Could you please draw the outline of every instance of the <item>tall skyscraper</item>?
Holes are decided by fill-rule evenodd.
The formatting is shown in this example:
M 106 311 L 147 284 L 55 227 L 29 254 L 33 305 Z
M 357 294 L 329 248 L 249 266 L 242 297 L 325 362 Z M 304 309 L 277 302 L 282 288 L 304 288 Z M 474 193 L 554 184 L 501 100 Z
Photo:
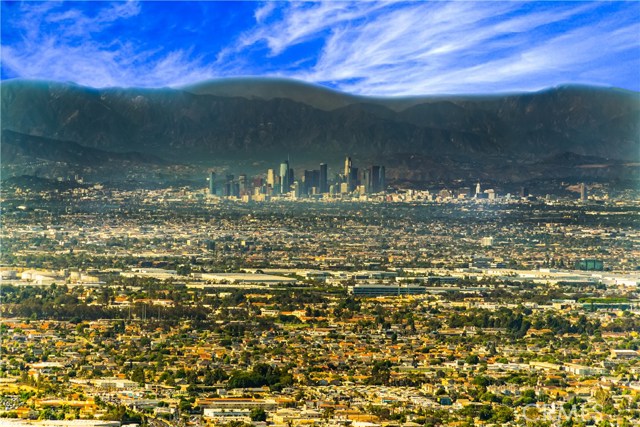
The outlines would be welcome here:
M 274 169 L 268 169 L 267 174 L 267 178 L 266 182 L 268 186 L 269 184 L 272 188 L 275 186 L 276 182 L 276 177 Z
M 289 192 L 290 188 L 290 177 L 289 172 L 290 170 L 288 161 L 285 161 L 280 164 L 280 171 L 281 189 L 281 193 L 284 194 Z
M 226 178 L 223 194 L 223 196 L 233 196 L 234 188 L 234 175 L 227 175 Z
M 362 177 L 362 184 L 364 187 L 364 192 L 367 193 L 372 193 L 373 191 L 372 181 L 371 176 L 372 168 L 368 168 L 363 170 Z
M 344 167 L 344 172 L 345 180 L 349 180 L 348 179 L 351 173 L 352 165 L 352 161 L 350 157 L 346 157 Z
M 346 191 L 340 191 L 344 193 L 347 192 L 352 192 L 355 187 L 355 183 L 353 183 L 353 171 L 352 162 L 351 158 L 347 156 L 344 163 L 344 181 L 343 183 L 347 186 L 341 186 L 341 190 L 342 189 L 346 188 Z
M 314 194 L 319 192 L 320 182 L 320 170 L 305 170 L 303 177 L 303 186 L 301 190 L 303 194 Z
M 355 190 L 357 188 L 358 184 L 358 168 L 352 166 L 350 172 L 349 177 L 347 182 L 348 184 L 348 191 L 351 192 Z
M 295 199 L 300 198 L 301 194 L 301 189 L 302 185 L 299 181 L 295 181 L 292 185 L 291 187 L 294 194 L 293 195 Z
M 370 169 L 369 180 L 370 178 L 369 187 L 369 192 L 373 193 L 377 193 L 382 191 L 381 175 L 381 167 L 376 165 L 372 165 Z
M 380 191 L 382 192 L 386 192 L 386 171 L 385 166 L 380 166 L 380 174 L 379 181 Z
M 328 175 L 327 164 L 325 163 L 321 163 L 320 165 L 319 180 L 319 191 L 323 194 L 328 192 L 329 191 L 328 182 Z
M 306 170 L 306 168 L 303 172 L 302 181 L 302 185 L 301 192 L 305 194 L 309 194 L 312 186 L 311 179 L 312 181 L 312 170 Z
M 215 195 L 216 193 L 215 179 L 216 175 L 215 172 L 210 172 L 209 177 L 209 194 L 211 195 Z
M 247 192 L 247 175 L 243 174 L 239 176 L 238 184 L 239 186 L 239 195 L 245 195 Z
M 585 183 L 584 182 L 580 184 L 580 200 L 582 201 L 586 201 L 588 197 L 587 194 L 587 188 Z

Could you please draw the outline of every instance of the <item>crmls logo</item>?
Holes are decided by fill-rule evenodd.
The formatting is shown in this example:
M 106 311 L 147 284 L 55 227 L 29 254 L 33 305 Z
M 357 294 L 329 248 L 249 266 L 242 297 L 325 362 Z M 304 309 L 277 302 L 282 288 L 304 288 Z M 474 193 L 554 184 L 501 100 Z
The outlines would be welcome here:
M 589 410 L 583 406 L 572 405 L 570 408 L 566 408 L 562 405 L 556 405 L 555 402 L 550 404 L 530 404 L 523 407 L 521 411 L 521 418 L 526 422 L 546 421 L 551 423 L 551 425 L 560 425 L 560 423 L 570 419 L 584 422 L 595 421 L 595 414 L 603 413 L 601 405 L 596 404 L 588 408 Z

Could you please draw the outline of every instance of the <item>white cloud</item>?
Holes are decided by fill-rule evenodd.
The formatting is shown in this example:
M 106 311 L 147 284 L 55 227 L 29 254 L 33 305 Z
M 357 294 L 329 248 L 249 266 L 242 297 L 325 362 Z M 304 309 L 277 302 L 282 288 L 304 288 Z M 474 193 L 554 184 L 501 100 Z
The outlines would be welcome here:
M 367 95 L 403 95 L 523 90 L 533 90 L 560 83 L 581 81 L 607 85 L 617 77 L 629 80 L 629 68 L 640 67 L 639 23 L 631 11 L 640 12 L 638 3 L 626 3 L 615 12 L 601 12 L 608 4 L 596 2 L 530 3 L 505 1 L 361 2 L 328 1 L 316 3 L 267 1 L 257 4 L 252 14 L 256 24 L 236 36 L 235 41 L 219 52 L 215 61 L 207 62 L 206 57 L 217 52 L 199 52 L 187 47 L 167 51 L 163 46 L 143 47 L 135 40 L 99 37 L 119 22 L 133 18 L 143 22 L 141 4 L 134 2 L 100 3 L 91 14 L 78 8 L 61 8 L 59 3 L 48 2 L 23 4 L 16 27 L 22 39 L 10 45 L 2 45 L 3 68 L 18 76 L 72 81 L 91 86 L 177 86 L 219 76 L 250 75 L 279 75 L 330 85 L 344 91 Z M 304 52 L 301 46 L 313 46 L 313 50 Z
M 256 9 L 254 13 L 254 17 L 257 22 L 261 23 L 270 15 L 271 15 L 276 8 L 276 1 L 267 1 L 264 5 Z
M 311 40 L 323 40 L 323 48 L 315 64 L 306 70 L 282 67 L 276 74 L 312 81 L 331 84 L 345 91 L 371 95 L 408 95 L 422 93 L 482 92 L 489 90 L 535 90 L 548 85 L 574 81 L 582 76 L 594 75 L 597 67 L 611 67 L 602 59 L 635 47 L 636 63 L 640 54 L 638 39 L 640 24 L 626 15 L 607 16 L 597 13 L 600 3 L 582 3 L 548 4 L 524 11 L 530 5 L 519 2 L 445 2 L 361 3 L 328 2 L 317 4 L 295 3 L 281 10 L 279 19 L 261 21 L 251 30 L 242 35 L 236 45 L 226 51 L 223 60 L 233 57 L 242 64 L 242 54 L 264 43 L 274 58 L 284 57 L 288 49 Z M 549 25 L 561 23 L 567 28 L 566 33 L 546 31 Z M 604 40 L 608 43 L 604 51 L 601 46 Z
M 271 8 L 275 2 L 271 2 L 264 6 L 257 9 L 255 16 L 257 25 L 249 31 L 244 32 L 238 39 L 237 43 L 223 50 L 218 57 L 219 62 L 228 61 L 230 57 L 256 45 L 262 43 L 266 44 L 272 56 L 277 56 L 290 47 L 317 37 L 323 32 L 337 25 L 351 21 L 364 19 L 370 14 L 382 9 L 387 6 L 390 2 L 375 2 L 363 1 L 359 3 L 351 3 L 340 1 L 329 1 L 320 3 L 303 2 L 279 3 L 282 9 L 281 18 L 273 20 L 265 19 L 274 12 Z
M 23 78 L 41 78 L 75 82 L 82 85 L 97 87 L 120 86 L 176 86 L 210 78 L 216 71 L 212 65 L 206 65 L 201 57 L 194 56 L 189 49 L 174 50 L 164 54 L 160 48 L 140 50 L 135 42 L 93 37 L 93 34 L 103 31 L 119 21 L 135 17 L 142 11 L 137 2 L 119 2 L 107 4 L 91 15 L 77 9 L 72 9 L 60 12 L 58 3 L 46 3 L 33 7 L 26 5 L 16 26 L 24 34 L 21 42 L 15 45 L 2 45 L 2 66 Z

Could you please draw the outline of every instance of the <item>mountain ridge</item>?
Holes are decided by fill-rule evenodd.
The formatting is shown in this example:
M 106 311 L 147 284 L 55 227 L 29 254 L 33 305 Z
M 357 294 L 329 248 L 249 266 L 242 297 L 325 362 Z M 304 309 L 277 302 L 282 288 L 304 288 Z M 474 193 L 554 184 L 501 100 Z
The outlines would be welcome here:
M 259 99 L 268 100 L 276 98 L 286 98 L 294 100 L 325 110 L 332 110 L 352 104 L 365 103 L 376 105 L 383 105 L 397 112 L 422 103 L 438 102 L 444 100 L 460 102 L 464 101 L 487 100 L 512 96 L 520 96 L 530 94 L 538 94 L 560 90 L 576 90 L 609 91 L 625 94 L 637 94 L 636 92 L 622 88 L 579 84 L 562 84 L 534 91 L 520 91 L 502 92 L 494 94 L 441 94 L 431 95 L 427 94 L 406 96 L 378 96 L 356 95 L 319 85 L 288 78 L 268 77 L 262 78 L 239 77 L 235 78 L 212 79 L 174 88 L 198 95 L 210 95 L 226 97 L 243 97 L 249 99 Z M 332 100 L 318 100 L 297 92 L 301 90 L 305 90 L 330 97 Z
M 9 161 L 15 161 L 15 157 L 33 157 L 38 159 L 87 165 L 92 166 L 100 165 L 112 161 L 125 161 L 139 163 L 160 164 L 167 163 L 158 157 L 147 155 L 135 151 L 118 153 L 82 146 L 72 141 L 56 140 L 48 138 L 23 134 L 9 130 L 3 129 L 1 137 L 3 158 L 9 157 Z
M 96 89 L 58 82 L 11 80 L 0 83 L 2 102 L 2 129 L 53 140 L 73 142 L 82 146 L 114 153 L 132 151 L 178 161 L 208 163 L 222 162 L 233 163 L 240 159 L 279 159 L 287 153 L 308 161 L 324 161 L 348 155 L 360 160 L 384 163 L 384 159 L 408 156 L 456 159 L 488 166 L 488 159 L 498 156 L 510 161 L 534 163 L 544 158 L 566 152 L 582 156 L 626 160 L 640 160 L 640 93 L 610 88 L 567 85 L 532 93 L 487 96 L 413 97 L 399 99 L 362 97 L 311 86 L 305 83 L 267 79 L 248 84 L 247 80 L 235 79 L 226 86 L 223 81 L 205 82 L 198 88 L 118 88 Z M 211 93 L 211 87 L 217 87 L 218 94 Z

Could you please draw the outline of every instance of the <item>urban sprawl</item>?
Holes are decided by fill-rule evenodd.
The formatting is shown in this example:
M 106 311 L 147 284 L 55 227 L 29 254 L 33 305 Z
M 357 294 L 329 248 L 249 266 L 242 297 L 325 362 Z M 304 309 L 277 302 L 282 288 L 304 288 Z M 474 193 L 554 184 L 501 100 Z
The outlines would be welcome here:
M 524 189 L 511 195 L 477 185 L 431 190 L 402 189 L 387 183 L 383 165 L 358 170 L 348 157 L 340 174 L 329 178 L 326 163 L 295 178 L 288 160 L 259 178 L 208 175 L 207 186 L 154 189 L 120 189 L 98 184 L 51 189 L 3 188 L 0 308 L 0 426 L 198 426 L 255 427 L 587 426 L 628 426 L 640 424 L 640 203 L 635 192 L 610 192 L 605 184 L 571 183 L 572 195 L 551 196 Z

